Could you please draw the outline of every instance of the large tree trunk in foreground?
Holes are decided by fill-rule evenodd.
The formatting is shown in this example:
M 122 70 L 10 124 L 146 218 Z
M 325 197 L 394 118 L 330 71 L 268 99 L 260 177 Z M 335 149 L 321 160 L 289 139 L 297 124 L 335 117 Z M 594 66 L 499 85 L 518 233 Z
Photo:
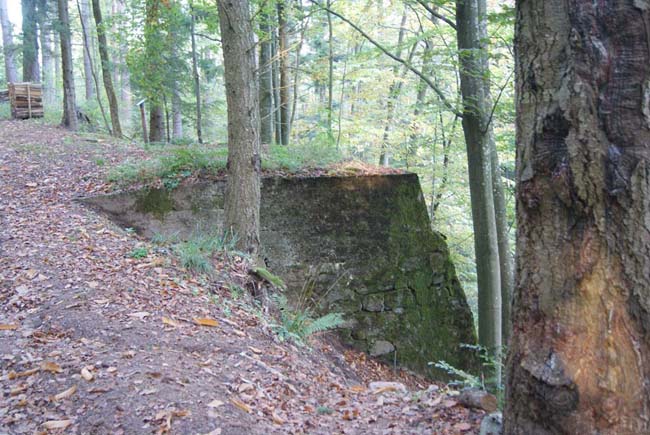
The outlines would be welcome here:
M 520 0 L 517 5 L 517 211 L 519 224 L 517 238 L 517 273 L 513 315 L 513 331 L 509 350 L 505 434 L 650 434 L 650 312 L 650 66 L 650 2 L 625 0 L 598 2 L 582 0 L 550 0 L 536 2 Z
M 59 28 L 62 70 L 63 78 L 63 113 L 62 124 L 72 130 L 77 130 L 76 102 L 71 43 L 70 25 L 67 0 L 57 0 L 59 23 Z
M 218 0 L 224 62 L 228 118 L 228 174 L 225 203 L 225 229 L 233 233 L 237 238 L 238 247 L 256 258 L 259 248 L 260 171 L 261 173 L 259 103 L 256 82 L 255 43 L 251 26 L 248 0 Z
M 494 358 L 499 358 L 502 340 L 501 319 L 501 287 L 498 242 L 491 171 L 490 146 L 492 131 L 489 118 L 491 106 L 485 84 L 485 54 L 479 20 L 480 14 L 479 2 L 485 0 L 457 0 L 457 11 L 456 15 L 460 69 L 461 91 L 464 109 L 462 123 L 467 149 L 469 178 L 472 214 L 474 233 L 478 291 L 479 344 L 485 347 Z M 498 365 L 491 381 L 497 383 L 501 380 Z
M 92 0 L 93 14 L 96 26 L 99 48 L 103 81 L 108 100 L 113 136 L 118 137 L 122 136 L 121 124 L 120 124 L 118 104 L 113 85 L 109 58 L 108 47 L 99 0 Z
M 18 82 L 18 77 L 14 52 L 15 48 L 13 43 L 12 24 L 9 20 L 7 9 L 7 0 L 0 0 L 0 24 L 2 27 L 2 35 L 3 51 L 5 63 L 5 75 L 7 82 Z
M 37 24 L 38 20 L 36 8 L 36 0 L 22 0 L 22 20 L 23 42 L 23 82 L 40 82 L 40 72 L 38 50 L 39 52 L 37 33 Z

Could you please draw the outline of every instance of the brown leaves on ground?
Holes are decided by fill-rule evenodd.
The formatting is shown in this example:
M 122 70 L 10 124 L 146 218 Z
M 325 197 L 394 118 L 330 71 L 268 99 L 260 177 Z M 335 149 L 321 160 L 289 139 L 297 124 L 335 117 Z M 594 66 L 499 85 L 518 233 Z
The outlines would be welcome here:
M 109 192 L 112 187 L 103 180 L 109 167 L 127 159 L 141 159 L 145 153 L 136 146 L 107 139 L 88 141 L 86 136 L 43 125 L 40 121 L 0 121 L 0 269 L 0 368 L 2 403 L 0 407 L 0 426 L 12 433 L 56 432 L 129 434 L 133 433 L 272 434 L 303 433 L 318 434 L 345 433 L 407 434 L 412 433 L 458 434 L 475 433 L 483 413 L 456 404 L 453 392 L 344 348 L 326 336 L 312 342 L 312 350 L 277 340 L 268 324 L 252 310 L 247 298 L 233 300 L 227 282 L 247 288 L 249 264 L 239 257 L 215 259 L 213 279 L 188 275 L 168 249 L 151 244 L 137 235 L 117 227 L 73 200 L 78 197 Z M 378 169 L 347 163 L 327 171 L 302 175 L 370 174 Z M 373 381 L 398 382 L 402 384 L 373 393 L 369 385 Z M 132 259 L 128 254 L 142 245 L 148 249 L 148 258 Z

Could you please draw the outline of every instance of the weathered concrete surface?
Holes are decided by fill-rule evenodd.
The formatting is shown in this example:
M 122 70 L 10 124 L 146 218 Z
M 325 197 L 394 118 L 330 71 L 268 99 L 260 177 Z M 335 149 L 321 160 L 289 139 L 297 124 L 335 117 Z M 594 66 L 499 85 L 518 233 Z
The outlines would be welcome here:
M 444 238 L 432 231 L 417 176 L 413 174 L 353 177 L 267 178 L 263 180 L 261 214 L 261 238 L 264 254 L 271 270 L 283 278 L 293 294 L 308 292 L 322 311 L 339 311 L 345 313 L 350 326 L 342 332 L 342 339 L 353 346 L 435 377 L 440 375 L 426 363 L 444 360 L 459 368 L 474 366 L 473 359 L 459 344 L 476 342 L 472 316 L 454 269 Z M 189 238 L 193 232 L 207 229 L 214 232 L 222 222 L 224 181 L 180 187 L 172 191 L 152 190 L 111 195 L 82 200 L 87 204 L 107 214 L 115 221 L 150 237 L 157 233 Z

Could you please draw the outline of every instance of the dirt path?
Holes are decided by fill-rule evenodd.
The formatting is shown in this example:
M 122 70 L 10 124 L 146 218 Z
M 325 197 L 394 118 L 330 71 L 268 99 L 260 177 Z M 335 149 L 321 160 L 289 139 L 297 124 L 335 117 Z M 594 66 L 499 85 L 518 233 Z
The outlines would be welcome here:
M 374 394 L 366 388 L 369 380 L 391 380 L 391 371 L 355 352 L 340 353 L 324 341 L 316 341 L 312 350 L 276 341 L 262 320 L 223 290 L 186 273 L 168 253 L 117 227 L 75 202 L 73 198 L 104 192 L 105 167 L 141 153 L 135 148 L 103 138 L 76 135 L 33 121 L 18 122 L 0 121 L 0 394 L 0 433 L 33 433 L 57 426 L 68 426 L 51 432 L 103 434 L 175 433 L 179 434 L 368 433 L 384 434 L 431 433 L 475 433 L 482 414 L 455 405 L 453 398 L 427 388 L 415 378 L 396 375 L 412 389 L 407 395 L 393 392 Z M 128 254 L 141 245 L 149 248 L 148 257 L 133 260 Z M 194 317 L 218 320 L 215 328 L 193 324 Z M 236 263 L 228 273 L 238 274 Z

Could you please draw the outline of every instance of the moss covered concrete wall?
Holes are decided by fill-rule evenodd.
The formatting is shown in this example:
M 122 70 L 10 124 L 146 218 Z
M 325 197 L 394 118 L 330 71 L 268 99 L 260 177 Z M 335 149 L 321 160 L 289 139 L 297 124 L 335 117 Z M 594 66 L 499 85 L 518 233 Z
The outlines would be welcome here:
M 282 277 L 289 287 L 289 299 L 305 292 L 317 302 L 319 310 L 344 312 L 349 325 L 341 334 L 345 342 L 371 354 L 433 376 L 438 376 L 427 363 L 444 360 L 460 368 L 471 368 L 475 360 L 459 345 L 476 343 L 472 316 L 450 258 L 444 237 L 432 231 L 417 176 L 413 174 L 353 177 L 267 178 L 263 180 L 261 212 L 261 239 L 265 258 L 270 269 Z M 218 229 L 222 223 L 224 182 L 212 182 L 180 187 L 172 191 L 149 190 L 85 199 L 86 203 L 100 210 L 122 225 L 135 228 L 147 237 L 158 233 L 186 238 L 196 231 Z

